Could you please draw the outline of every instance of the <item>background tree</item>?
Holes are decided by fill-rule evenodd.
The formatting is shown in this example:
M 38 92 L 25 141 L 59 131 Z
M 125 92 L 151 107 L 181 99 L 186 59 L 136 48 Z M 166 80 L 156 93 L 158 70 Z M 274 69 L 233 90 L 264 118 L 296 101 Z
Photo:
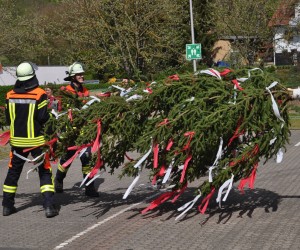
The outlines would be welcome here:
M 225 38 L 233 40 L 232 49 L 235 53 L 231 54 L 236 56 L 239 58 L 233 58 L 238 65 L 237 59 L 240 58 L 243 62 L 247 62 L 251 65 L 254 61 L 254 56 L 264 44 L 272 44 L 273 35 L 272 30 L 268 28 L 268 23 L 273 14 L 278 6 L 278 0 L 259 0 L 255 1 L 241 0 L 214 0 L 209 3 L 209 9 L 211 10 L 212 20 L 214 24 L 214 32 L 220 40 Z

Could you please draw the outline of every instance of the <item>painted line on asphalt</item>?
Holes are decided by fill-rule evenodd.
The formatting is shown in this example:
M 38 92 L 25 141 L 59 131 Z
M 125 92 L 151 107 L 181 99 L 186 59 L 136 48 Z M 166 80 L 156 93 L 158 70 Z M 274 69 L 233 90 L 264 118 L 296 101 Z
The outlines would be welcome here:
M 300 142 L 296 143 L 298 144 L 295 144 L 296 148 L 298 146 L 300 146 Z
M 67 246 L 74 241 L 78 239 L 82 236 L 86 234 L 92 230 L 115 218 L 120 215 L 136 206 L 137 206 L 150 199 L 151 199 L 160 194 L 161 193 L 157 193 L 153 195 L 142 201 L 141 202 L 135 203 L 126 208 L 125 208 L 122 210 L 95 224 L 91 226 L 77 234 L 73 236 L 64 242 L 55 247 L 54 250 L 59 249 L 61 249 Z

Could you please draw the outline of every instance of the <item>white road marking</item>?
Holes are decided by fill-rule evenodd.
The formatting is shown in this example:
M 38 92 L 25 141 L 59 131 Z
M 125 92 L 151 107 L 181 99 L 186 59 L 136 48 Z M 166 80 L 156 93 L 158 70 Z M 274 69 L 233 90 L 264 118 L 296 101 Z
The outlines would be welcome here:
M 64 242 L 55 247 L 54 250 L 59 249 L 61 249 L 77 239 L 86 234 L 92 230 L 109 221 L 120 215 L 136 206 L 140 205 L 142 203 L 147 200 L 151 199 L 160 194 L 161 193 L 156 193 L 143 201 L 136 203 L 133 204 L 126 208 L 125 208 L 122 210 L 95 224 L 91 226 L 79 233 L 73 236 Z
M 296 148 L 298 146 L 300 146 L 300 142 L 296 143 L 298 144 L 295 144 Z

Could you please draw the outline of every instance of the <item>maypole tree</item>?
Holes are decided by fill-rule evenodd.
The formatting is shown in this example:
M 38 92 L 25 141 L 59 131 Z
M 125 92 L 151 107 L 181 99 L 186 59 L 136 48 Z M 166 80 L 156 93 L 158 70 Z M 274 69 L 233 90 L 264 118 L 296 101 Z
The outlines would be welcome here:
M 184 205 L 181 209 L 182 213 L 178 218 L 185 213 L 202 197 L 198 211 L 204 213 L 211 198 L 217 193 L 217 202 L 225 201 L 234 183 L 239 181 L 238 187 L 242 192 L 245 185 L 253 189 L 258 163 L 263 160 L 265 162 L 274 157 L 279 163 L 282 159 L 285 145 L 290 134 L 289 128 L 288 103 L 290 98 L 288 90 L 271 75 L 259 69 L 244 69 L 236 72 L 225 68 L 221 73 L 214 69 L 200 70 L 194 74 L 174 75 L 160 81 L 150 83 L 144 86 L 127 89 L 114 85 L 116 91 L 122 90 L 120 95 L 103 95 L 103 97 L 91 97 L 83 102 L 77 102 L 78 98 L 69 94 L 62 89 L 63 103 L 69 103 L 68 110 L 51 118 L 46 127 L 48 143 L 45 148 L 51 153 L 53 158 L 57 158 L 70 149 L 78 151 L 68 163 L 89 146 L 92 146 L 93 157 L 92 162 L 94 168 L 87 177 L 92 180 L 98 177 L 101 170 L 105 168 L 113 174 L 116 169 L 122 166 L 122 175 L 135 177 L 124 195 L 124 199 L 128 196 L 136 184 L 143 169 L 150 169 L 152 183 L 168 186 L 170 191 L 163 193 L 141 212 L 145 213 L 168 199 L 176 200 L 193 181 L 207 177 L 199 185 L 194 200 Z M 130 159 L 127 153 L 137 151 L 141 156 L 136 159 Z M 85 184 L 89 184 L 90 180 L 84 180 Z

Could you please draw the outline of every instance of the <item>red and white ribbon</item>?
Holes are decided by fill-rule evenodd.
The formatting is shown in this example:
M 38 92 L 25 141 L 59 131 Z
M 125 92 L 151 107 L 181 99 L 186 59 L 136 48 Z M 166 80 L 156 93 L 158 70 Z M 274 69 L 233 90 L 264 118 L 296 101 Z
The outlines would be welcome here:
M 208 206 L 209 202 L 213 195 L 215 191 L 215 188 L 212 188 L 210 193 L 203 199 L 201 203 L 198 207 L 199 212 L 203 214 L 204 214 Z
M 228 196 L 230 191 L 232 188 L 233 183 L 234 175 L 232 174 L 231 178 L 224 182 L 223 185 L 219 188 L 218 195 L 216 201 L 217 202 L 219 203 L 219 207 L 221 208 L 221 200 L 224 201 L 225 202 Z M 225 196 L 221 199 L 223 194 L 225 193 Z M 223 190 L 228 189 L 225 191 Z
M 219 160 L 221 159 L 222 154 L 223 140 L 221 136 L 220 138 L 220 142 L 218 150 L 215 161 L 214 161 L 213 165 L 209 167 L 209 182 L 213 182 L 212 172 L 214 168 L 215 169 L 217 165 Z
M 197 73 L 194 74 L 200 74 L 198 73 L 203 74 L 207 74 L 215 77 L 221 80 L 221 76 L 219 71 L 218 71 L 214 69 L 210 68 L 206 70 L 201 70 Z

